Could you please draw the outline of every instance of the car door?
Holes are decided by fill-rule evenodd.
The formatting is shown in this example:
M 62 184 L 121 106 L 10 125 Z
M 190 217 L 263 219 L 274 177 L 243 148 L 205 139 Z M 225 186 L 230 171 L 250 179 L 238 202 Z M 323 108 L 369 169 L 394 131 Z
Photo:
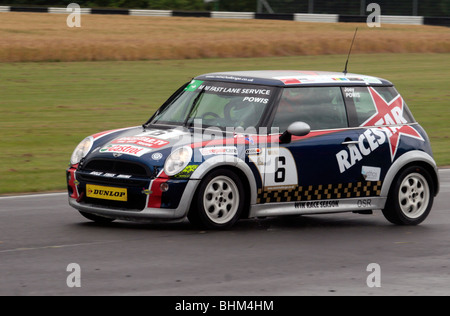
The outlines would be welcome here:
M 279 127 L 281 133 L 293 122 L 300 121 L 308 123 L 311 128 L 311 132 L 305 136 L 292 136 L 291 141 L 287 143 L 271 142 L 264 154 L 265 160 L 264 184 L 258 195 L 258 203 L 295 202 L 293 207 L 321 210 L 337 209 L 342 206 L 340 199 L 357 198 L 364 192 L 369 195 L 376 194 L 380 188 L 376 182 L 366 182 L 359 170 L 348 168 L 343 173 L 341 165 L 343 160 L 353 162 L 358 159 L 357 150 L 358 133 L 353 129 L 349 128 L 347 113 L 341 89 L 337 85 L 328 87 L 309 87 L 285 88 L 283 92 L 273 120 L 272 127 Z M 287 203 L 285 207 L 292 208 L 292 204 Z

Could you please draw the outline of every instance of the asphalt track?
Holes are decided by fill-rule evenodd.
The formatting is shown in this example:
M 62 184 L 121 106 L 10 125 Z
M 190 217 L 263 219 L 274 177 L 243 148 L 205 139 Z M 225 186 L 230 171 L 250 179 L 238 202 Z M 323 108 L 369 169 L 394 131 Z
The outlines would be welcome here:
M 351 213 L 307 216 L 291 219 L 244 220 L 230 231 L 200 231 L 192 228 L 188 222 L 176 224 L 142 224 L 118 222 L 102 226 L 86 220 L 67 204 L 67 197 L 63 193 L 0 197 L 0 296 L 70 295 L 223 296 L 231 295 L 235 296 L 372 295 L 376 296 L 401 295 L 450 295 L 450 169 L 440 171 L 441 191 L 427 220 L 419 226 L 402 227 L 389 224 L 379 211 L 370 216 Z M 72 270 L 66 271 L 70 263 L 78 264 L 80 275 L 80 287 L 69 287 L 67 281 L 73 280 Z M 372 263 L 377 263 L 380 272 L 379 287 L 368 287 L 367 279 L 372 280 L 374 270 L 367 268 Z

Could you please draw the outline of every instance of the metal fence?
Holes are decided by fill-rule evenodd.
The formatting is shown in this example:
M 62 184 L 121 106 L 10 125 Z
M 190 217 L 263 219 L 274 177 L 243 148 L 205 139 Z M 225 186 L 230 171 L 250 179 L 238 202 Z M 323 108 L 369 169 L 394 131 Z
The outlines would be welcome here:
M 304 13 L 327 14 L 356 15 L 367 15 L 371 12 L 366 11 L 367 5 L 371 3 L 377 3 L 381 8 L 381 15 L 388 15 L 423 16 L 437 16 L 446 17 L 450 16 L 450 0 L 359 0 L 339 1 L 319 0 L 257 0 L 256 10 L 260 13 L 264 12 L 271 13 Z

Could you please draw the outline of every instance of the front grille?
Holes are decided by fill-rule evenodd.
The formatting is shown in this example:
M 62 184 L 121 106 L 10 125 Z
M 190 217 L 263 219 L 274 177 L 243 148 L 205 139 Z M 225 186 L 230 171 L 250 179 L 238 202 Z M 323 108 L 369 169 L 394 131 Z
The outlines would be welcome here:
M 77 175 L 77 181 L 95 184 L 109 185 L 118 186 L 128 186 L 143 187 L 148 186 L 148 179 L 132 178 L 126 178 L 108 177 L 95 175 L 84 173 L 79 172 Z
M 93 159 L 82 165 L 81 170 L 88 171 L 94 171 L 108 173 L 119 174 L 123 174 L 141 177 L 149 177 L 152 175 L 146 166 L 133 162 L 126 161 L 122 161 L 115 159 Z
M 118 210 L 131 210 L 138 211 L 145 208 L 147 196 L 144 191 L 149 187 L 150 182 L 153 177 L 147 167 L 138 163 L 118 160 L 116 159 L 92 159 L 80 165 L 75 177 L 80 183 L 78 187 L 81 198 L 79 202 L 83 204 L 87 204 L 100 206 L 104 206 Z M 128 201 L 117 201 L 94 198 L 86 196 L 86 184 L 101 185 L 103 186 L 127 188 L 128 196 Z

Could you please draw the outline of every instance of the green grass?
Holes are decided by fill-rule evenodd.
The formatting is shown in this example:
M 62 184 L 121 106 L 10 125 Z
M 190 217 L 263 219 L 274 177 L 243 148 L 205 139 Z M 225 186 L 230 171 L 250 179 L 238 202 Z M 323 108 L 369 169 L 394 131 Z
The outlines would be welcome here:
M 12 193 L 61 190 L 65 190 L 65 170 L 74 147 L 86 136 L 99 131 L 142 124 L 174 90 L 194 76 L 208 72 L 253 69 L 305 69 L 342 71 L 346 56 L 340 55 L 311 56 L 264 58 L 174 60 L 154 61 L 47 63 L 0 63 L 0 128 L 2 139 L 0 146 L 0 194 Z M 450 165 L 450 136 L 449 83 L 450 54 L 363 54 L 351 56 L 349 67 L 350 72 L 379 76 L 392 81 L 407 102 L 415 117 L 427 130 L 438 166 Z

